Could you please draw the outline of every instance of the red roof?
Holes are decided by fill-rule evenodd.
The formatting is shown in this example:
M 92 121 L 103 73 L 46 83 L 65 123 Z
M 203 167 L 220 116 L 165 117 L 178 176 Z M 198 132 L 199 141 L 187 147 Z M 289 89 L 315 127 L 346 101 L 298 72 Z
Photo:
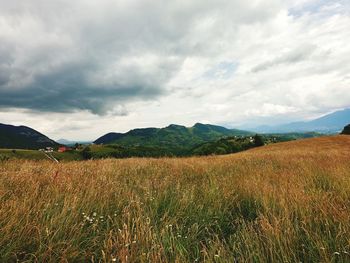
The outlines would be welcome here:
M 65 146 L 61 146 L 58 148 L 58 152 L 64 152 L 70 150 L 70 148 Z

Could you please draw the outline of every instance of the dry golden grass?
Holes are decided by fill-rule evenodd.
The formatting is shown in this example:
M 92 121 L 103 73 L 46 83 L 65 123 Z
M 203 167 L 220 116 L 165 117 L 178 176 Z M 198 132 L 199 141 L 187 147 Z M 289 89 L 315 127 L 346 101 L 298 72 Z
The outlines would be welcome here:
M 11 161 L 0 163 L 0 261 L 57 262 L 245 262 L 350 262 L 350 136 L 334 136 L 276 144 L 233 155 L 195 158 L 132 159 L 118 160 L 114 159 L 54 164 L 48 161 Z

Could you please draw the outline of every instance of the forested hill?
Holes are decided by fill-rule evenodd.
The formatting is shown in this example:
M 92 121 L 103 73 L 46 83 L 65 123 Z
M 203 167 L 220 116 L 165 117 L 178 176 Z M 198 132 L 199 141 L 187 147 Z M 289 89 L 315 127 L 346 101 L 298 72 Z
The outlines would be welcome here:
M 251 132 L 234 129 L 229 129 L 220 126 L 197 123 L 192 127 L 188 127 L 172 124 L 164 128 L 152 128 L 134 129 L 124 133 L 109 133 L 101 137 L 94 141 L 95 144 L 117 144 L 125 146 L 154 146 L 172 148 L 185 147 L 183 146 L 189 147 L 210 141 L 214 141 L 223 137 L 232 136 L 244 136 L 251 135 Z
M 25 126 L 16 126 L 4 124 L 0 124 L 0 148 L 26 149 L 38 149 L 46 147 L 55 147 L 59 145 L 56 142 L 48 138 L 48 137 L 33 129 Z

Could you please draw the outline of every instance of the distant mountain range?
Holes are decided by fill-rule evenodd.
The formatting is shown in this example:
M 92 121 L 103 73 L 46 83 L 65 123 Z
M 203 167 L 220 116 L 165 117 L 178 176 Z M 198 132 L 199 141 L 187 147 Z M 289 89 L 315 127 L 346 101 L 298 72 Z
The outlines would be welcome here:
M 75 143 L 82 144 L 89 144 L 93 142 L 91 141 L 73 141 L 64 139 L 60 139 L 58 140 L 57 141 L 57 142 L 63 145 L 71 146 L 77 144 Z
M 251 132 L 242 130 L 232 129 L 228 129 L 220 126 L 197 123 L 192 127 L 188 127 L 172 124 L 164 128 L 152 128 L 134 129 L 124 133 L 108 133 L 94 141 L 95 144 L 117 144 L 125 146 L 153 146 L 164 147 L 172 149 L 187 147 L 191 147 L 198 144 L 219 139 L 226 136 L 243 136 L 252 134 Z
M 323 133 L 337 133 L 341 132 L 344 127 L 345 126 L 350 123 L 350 109 L 346 109 L 344 110 L 338 111 L 321 117 L 310 121 L 289 123 L 275 126 L 270 126 L 266 125 L 264 126 L 260 126 L 250 129 L 256 132 L 263 133 L 277 133 L 300 132 L 311 132 L 311 131 Z
M 146 128 L 134 129 L 124 133 L 108 133 L 99 138 L 94 141 L 95 144 L 116 144 L 127 147 L 158 147 L 169 150 L 175 153 L 184 151 L 184 149 L 190 149 L 203 143 L 216 141 L 224 137 L 241 136 L 248 136 L 257 133 L 266 133 L 270 134 L 283 133 L 303 133 L 308 132 L 331 133 L 338 133 L 342 131 L 344 127 L 350 123 L 350 108 L 332 113 L 311 121 L 301 122 L 296 122 L 275 126 L 261 126 L 251 129 L 254 132 L 236 129 L 229 129 L 215 125 L 197 123 L 192 127 L 188 127 L 172 124 L 164 128 Z M 0 124 L 0 148 L 6 148 L 37 149 L 47 147 L 57 147 L 61 144 L 68 145 L 72 145 L 77 142 L 60 139 L 57 143 L 34 129 L 24 126 L 17 126 Z M 87 144 L 91 142 L 77 141 L 81 144 Z
M 25 126 L 17 126 L 2 124 L 0 124 L 0 148 L 29 149 L 38 149 L 48 147 L 57 147 L 58 145 L 56 142 L 48 138 L 48 137 L 33 129 Z

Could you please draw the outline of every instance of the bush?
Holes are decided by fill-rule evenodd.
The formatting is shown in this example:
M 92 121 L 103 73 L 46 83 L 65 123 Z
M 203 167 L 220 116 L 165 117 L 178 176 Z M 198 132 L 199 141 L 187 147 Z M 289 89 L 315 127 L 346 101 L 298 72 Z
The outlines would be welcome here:
M 256 147 L 262 146 L 264 145 L 264 141 L 262 137 L 260 135 L 256 134 L 254 137 L 254 143 Z
M 345 126 L 342 132 L 340 133 L 346 135 L 350 135 L 350 124 L 346 126 Z
M 89 146 L 86 146 L 82 151 L 81 153 L 83 158 L 86 159 L 90 159 L 91 157 L 91 150 Z

